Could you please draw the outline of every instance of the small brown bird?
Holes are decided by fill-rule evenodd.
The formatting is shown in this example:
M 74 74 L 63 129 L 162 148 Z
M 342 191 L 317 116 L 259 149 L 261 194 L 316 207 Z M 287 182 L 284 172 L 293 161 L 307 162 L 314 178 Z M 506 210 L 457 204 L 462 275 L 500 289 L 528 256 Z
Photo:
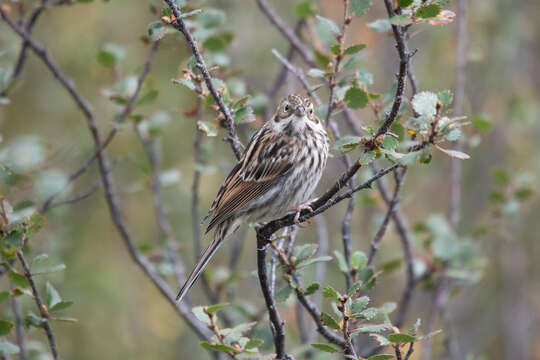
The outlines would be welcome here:
M 244 221 L 260 221 L 281 216 L 290 211 L 296 212 L 296 222 L 301 211 L 305 209 L 311 210 L 308 201 L 316 188 L 326 164 L 329 147 L 328 136 L 322 124 L 315 115 L 313 105 L 311 101 L 298 95 L 289 95 L 281 101 L 275 115 L 261 127 L 251 140 L 244 154 L 230 173 L 221 187 L 207 216 L 213 216 L 205 233 L 216 227 L 212 242 L 206 249 L 177 296 L 177 301 L 181 301 L 195 282 L 225 238 L 234 233 Z

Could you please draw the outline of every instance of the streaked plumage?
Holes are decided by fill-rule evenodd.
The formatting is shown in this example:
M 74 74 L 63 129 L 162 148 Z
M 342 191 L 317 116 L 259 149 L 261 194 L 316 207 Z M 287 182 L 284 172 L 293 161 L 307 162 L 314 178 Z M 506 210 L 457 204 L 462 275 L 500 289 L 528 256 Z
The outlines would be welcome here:
M 213 240 L 202 256 L 177 296 L 180 302 L 201 273 L 224 239 L 235 231 L 245 221 L 260 221 L 277 217 L 291 211 L 296 211 L 310 199 L 319 181 L 326 164 L 329 147 L 328 136 L 322 124 L 314 114 L 313 105 L 309 99 L 294 95 L 290 95 L 281 101 L 276 113 L 270 120 L 266 122 L 252 138 L 245 152 L 226 179 L 219 191 L 207 217 L 212 216 L 206 232 L 215 227 Z

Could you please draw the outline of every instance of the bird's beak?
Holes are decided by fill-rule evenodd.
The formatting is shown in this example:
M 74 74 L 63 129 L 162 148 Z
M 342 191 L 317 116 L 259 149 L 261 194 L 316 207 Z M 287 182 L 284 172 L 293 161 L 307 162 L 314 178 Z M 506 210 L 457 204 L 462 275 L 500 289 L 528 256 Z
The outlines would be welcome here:
M 299 106 L 297 107 L 295 112 L 296 116 L 300 117 L 305 115 L 305 110 L 304 106 Z

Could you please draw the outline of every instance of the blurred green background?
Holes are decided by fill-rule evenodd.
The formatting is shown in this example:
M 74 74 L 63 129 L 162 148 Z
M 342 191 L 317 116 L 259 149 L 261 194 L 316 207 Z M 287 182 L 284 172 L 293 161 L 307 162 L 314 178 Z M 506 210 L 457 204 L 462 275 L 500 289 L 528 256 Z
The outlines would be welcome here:
M 490 195 L 498 187 L 524 183 L 535 189 L 540 171 L 540 131 L 539 116 L 540 10 L 537 1 L 471 1 L 469 8 L 469 41 L 465 115 L 488 120 L 492 125 L 491 130 L 477 135 L 473 130 L 466 148 L 472 159 L 463 163 L 463 214 L 459 233 L 471 234 L 481 226 L 489 231 L 475 239 L 487 261 L 482 278 L 477 284 L 463 288 L 451 298 L 443 328 L 456 336 L 463 359 L 467 354 L 484 355 L 490 359 L 540 359 L 540 332 L 539 203 L 537 197 L 523 204 L 509 201 L 499 215 Z M 197 346 L 199 341 L 129 257 L 113 226 L 101 191 L 74 205 L 58 207 L 47 213 L 47 226 L 31 241 L 33 253 L 48 252 L 51 262 L 65 263 L 68 270 L 45 277 L 58 288 L 63 297 L 76 302 L 65 314 L 80 320 L 76 323 L 53 322 L 62 359 L 209 359 L 208 353 Z M 21 162 L 22 179 L 13 187 L 3 174 L 0 191 L 13 205 L 27 199 L 39 204 L 94 152 L 83 115 L 39 59 L 30 53 L 24 72 L 9 96 L 10 103 L 0 106 L 1 161 Z M 112 127 L 118 108 L 102 92 L 122 77 L 140 73 L 150 47 L 139 39 L 159 16 L 149 11 L 149 1 L 111 0 L 47 9 L 34 30 L 35 38 L 47 46 L 57 63 L 91 102 L 103 134 Z M 190 90 L 172 83 L 190 57 L 183 38 L 175 35 L 164 38 L 158 51 L 148 81 L 160 92 L 156 101 L 137 110 L 147 117 L 165 111 L 170 120 L 160 138 L 164 167 L 172 180 L 164 189 L 167 210 L 182 257 L 189 268 L 194 262 L 190 204 L 194 162 L 195 119 L 183 114 L 194 107 L 196 99 Z M 233 78 L 244 79 L 247 93 L 266 93 L 281 66 L 271 52 L 274 47 L 284 55 L 289 45 L 258 9 L 254 0 L 217 0 L 202 3 L 225 11 L 227 18 L 224 27 L 236 35 L 228 51 Z M 152 201 L 148 186 L 148 164 L 132 125 L 124 125 L 107 151 L 116 164 L 113 172 L 125 217 L 138 244 L 159 245 Z M 412 62 L 422 90 L 441 91 L 455 86 L 456 23 L 438 27 L 423 25 L 413 28 L 410 47 L 419 49 Z M 437 152 L 430 166 L 416 165 L 409 172 L 401 206 L 412 226 L 434 213 L 447 214 L 449 199 L 449 158 Z M 366 16 L 354 19 L 346 42 L 368 44 L 358 66 L 374 74 L 372 90 L 383 93 L 390 91 L 397 66 L 393 37 L 372 31 L 366 24 L 386 15 L 382 2 L 375 2 Z M 201 214 L 205 213 L 234 159 L 228 144 L 219 141 L 225 135 L 222 129 L 217 137 L 202 140 L 208 163 L 201 180 Z M 354 249 L 366 251 L 385 210 L 377 191 L 360 192 L 352 224 Z M 244 301 L 262 305 L 257 279 L 250 274 L 255 270 L 255 237 L 250 228 L 239 260 L 241 280 L 232 285 L 240 304 Z M 381 277 L 371 297 L 376 304 L 398 299 L 404 283 L 404 268 Z M 8 70 L 13 64 L 22 42 L 4 23 L 0 23 L 0 65 Z M 330 251 L 341 248 L 341 224 L 345 202 L 324 213 L 330 236 Z M 432 290 L 418 287 L 407 322 L 426 317 L 432 301 Z M 97 53 L 108 43 L 120 44 L 126 55 L 115 69 L 103 67 L 97 60 Z M 401 248 L 394 231 L 388 231 L 377 259 L 378 264 L 401 257 Z M 339 22 L 343 13 L 341 2 L 328 0 L 316 2 L 320 13 Z M 82 192 L 99 179 L 95 165 L 62 196 Z M 229 267 L 230 246 L 223 246 L 208 272 L 217 276 Z M 298 343 L 292 302 L 279 307 L 284 319 L 292 324 L 288 329 L 288 344 Z M 278 13 L 293 27 L 295 1 L 270 1 Z M 331 160 L 318 193 L 331 184 L 342 167 L 336 156 Z M 329 264 L 325 281 L 343 287 L 343 279 L 334 261 Z M 299 243 L 316 242 L 315 223 L 299 231 Z M 244 141 L 261 123 L 260 115 L 255 122 L 239 126 Z M 492 174 L 495 169 L 503 169 L 510 179 L 510 185 L 499 184 Z M 369 108 L 356 113 L 363 124 L 373 124 L 374 118 Z M 199 284 L 192 289 L 194 302 L 206 304 Z M 301 89 L 291 76 L 281 92 Z M 44 334 L 33 328 L 28 336 L 45 344 Z M 35 311 L 29 299 L 24 299 L 24 308 Z M 455 12 L 456 0 L 446 6 Z M 443 347 L 442 339 L 435 338 L 436 346 Z M 25 1 L 29 9 L 35 2 Z M 2 309 L 9 314 L 7 302 Z M 45 279 L 37 279 L 42 287 Z

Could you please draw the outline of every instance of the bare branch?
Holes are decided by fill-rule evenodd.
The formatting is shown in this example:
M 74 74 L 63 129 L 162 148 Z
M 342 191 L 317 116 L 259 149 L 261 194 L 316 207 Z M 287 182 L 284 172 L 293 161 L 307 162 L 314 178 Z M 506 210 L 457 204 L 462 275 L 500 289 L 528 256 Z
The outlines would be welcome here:
M 201 72 L 205 80 L 206 85 L 216 102 L 225 119 L 225 127 L 229 134 L 228 138 L 226 139 L 231 145 L 237 159 L 240 159 L 244 147 L 239 139 L 235 129 L 234 120 L 231 115 L 230 111 L 224 102 L 220 93 L 216 89 L 214 85 L 210 74 L 206 66 L 197 44 L 190 31 L 186 26 L 179 8 L 173 0 L 165 0 L 165 1 L 172 11 L 176 20 L 171 24 L 183 34 L 186 39 L 197 62 L 196 66 Z
M 371 266 L 373 262 L 376 253 L 380 246 L 380 243 L 385 233 L 391 218 L 394 214 L 396 206 L 399 200 L 399 193 L 401 189 L 403 183 L 404 177 L 404 173 L 399 174 L 397 170 L 393 172 L 395 173 L 396 183 L 393 196 L 388 205 L 387 211 L 382 223 L 377 232 L 374 238 L 371 243 L 370 250 L 368 258 L 367 266 Z
M 28 360 L 24 336 L 24 331 L 21 311 L 22 311 L 19 297 L 13 296 L 11 298 L 12 305 L 12 309 L 14 314 L 15 322 L 16 336 L 17 344 L 19 348 L 19 360 Z

